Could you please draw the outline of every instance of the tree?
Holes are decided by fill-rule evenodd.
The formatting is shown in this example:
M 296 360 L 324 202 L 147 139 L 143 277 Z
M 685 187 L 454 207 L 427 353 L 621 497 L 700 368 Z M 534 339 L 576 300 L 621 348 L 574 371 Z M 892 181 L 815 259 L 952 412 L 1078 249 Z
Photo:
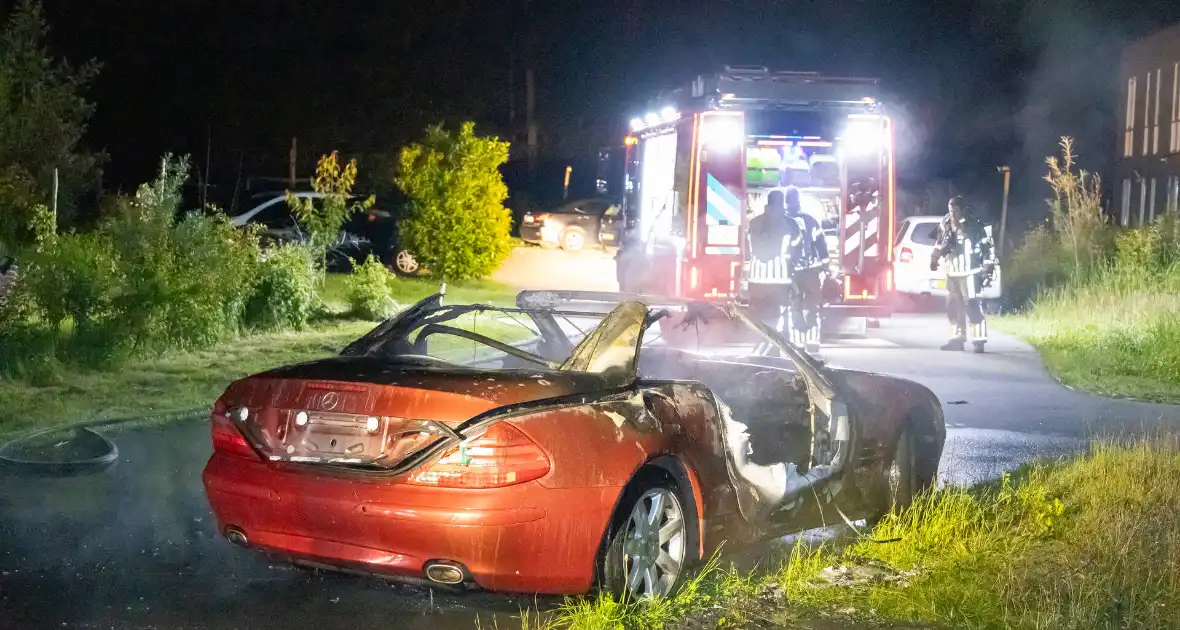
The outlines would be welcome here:
M 79 146 L 95 106 L 83 98 L 82 93 L 99 68 L 94 61 L 76 69 L 63 60 L 53 58 L 44 43 L 48 28 L 41 14 L 39 0 L 21 0 L 10 15 L 0 38 L 0 187 L 19 191 L 18 195 L 0 197 L 0 244 L 13 248 L 26 244 L 32 235 L 26 228 L 34 205 L 52 203 L 54 169 L 59 175 L 59 214 L 65 224 L 70 222 L 77 197 L 97 186 L 101 155 L 84 151 Z
M 466 122 L 453 134 L 440 125 L 428 127 L 423 143 L 409 145 L 401 152 L 400 171 L 394 180 L 410 200 L 410 213 L 400 224 L 401 245 L 413 252 L 424 267 L 445 280 L 458 281 L 486 276 L 501 264 L 511 249 L 511 213 L 503 204 L 508 192 L 498 168 L 507 161 L 509 144 L 494 137 L 476 136 L 473 122 Z
M 296 217 L 309 233 L 310 243 L 320 257 L 322 265 L 326 268 L 326 255 L 328 250 L 338 239 L 344 223 L 353 213 L 367 209 L 376 201 L 372 196 L 360 203 L 352 202 L 352 189 L 357 179 L 357 164 L 355 158 L 341 168 L 337 151 L 319 158 L 315 177 L 312 183 L 314 191 L 325 196 L 316 199 L 300 198 L 288 191 L 287 201 Z

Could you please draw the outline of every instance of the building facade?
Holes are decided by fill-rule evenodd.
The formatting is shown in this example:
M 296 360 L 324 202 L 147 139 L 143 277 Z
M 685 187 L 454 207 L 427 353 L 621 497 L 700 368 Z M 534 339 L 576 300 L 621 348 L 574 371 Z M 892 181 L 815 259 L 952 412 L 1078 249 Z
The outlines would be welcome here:
M 1119 117 L 1122 123 L 1118 141 L 1118 162 L 1113 211 L 1116 219 L 1124 226 L 1136 226 L 1148 224 L 1169 211 L 1175 212 L 1180 198 L 1180 24 L 1129 44 L 1122 55 L 1120 75 L 1122 96 Z

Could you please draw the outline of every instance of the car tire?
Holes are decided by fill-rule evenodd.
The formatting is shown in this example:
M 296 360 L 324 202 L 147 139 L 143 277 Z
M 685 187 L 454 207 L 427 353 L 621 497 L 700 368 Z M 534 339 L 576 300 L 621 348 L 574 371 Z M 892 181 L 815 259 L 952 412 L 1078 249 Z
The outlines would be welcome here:
M 400 249 L 395 251 L 389 264 L 390 270 L 398 275 L 408 277 L 417 277 L 421 272 L 421 268 L 415 256 L 408 250 Z
M 870 521 L 875 524 L 886 514 L 899 514 L 911 506 L 915 497 L 926 488 L 919 475 L 918 451 L 912 427 L 906 426 L 897 441 L 887 467 L 883 469 L 881 482 L 882 490 L 882 507 L 879 517 Z
M 559 246 L 565 251 L 575 252 L 580 251 L 586 246 L 586 236 L 585 231 L 578 227 L 570 227 L 563 231 L 559 239 Z
M 698 539 L 696 509 L 691 497 L 686 497 L 674 479 L 666 471 L 650 468 L 640 472 L 624 491 L 605 541 L 599 564 L 599 587 L 620 601 L 633 601 L 650 597 L 663 597 L 673 593 L 689 569 L 697 561 Z

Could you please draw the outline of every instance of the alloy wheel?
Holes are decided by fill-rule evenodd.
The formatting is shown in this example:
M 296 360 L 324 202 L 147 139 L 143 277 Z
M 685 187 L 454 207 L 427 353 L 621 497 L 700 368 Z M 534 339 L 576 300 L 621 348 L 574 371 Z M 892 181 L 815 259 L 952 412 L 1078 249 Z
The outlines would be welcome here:
M 395 263 L 399 271 L 405 274 L 414 274 L 419 268 L 419 264 L 413 254 L 406 250 L 401 250 L 396 256 Z
M 584 245 L 584 239 L 581 233 L 577 231 L 570 231 L 563 237 L 562 248 L 566 250 L 575 251 L 580 250 Z
M 638 499 L 623 529 L 623 566 L 627 593 L 637 599 L 667 596 L 675 585 L 683 569 L 687 537 L 687 527 L 680 501 L 671 489 L 657 487 L 647 491 Z

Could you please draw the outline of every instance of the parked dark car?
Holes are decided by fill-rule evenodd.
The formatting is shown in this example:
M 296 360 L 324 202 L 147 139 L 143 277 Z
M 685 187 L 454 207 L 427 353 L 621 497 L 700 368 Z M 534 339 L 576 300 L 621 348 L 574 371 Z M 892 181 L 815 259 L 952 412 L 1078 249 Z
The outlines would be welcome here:
M 529 212 L 524 215 L 520 229 L 521 238 L 527 242 L 549 247 L 558 246 L 567 251 L 578 251 L 587 246 L 615 246 L 618 231 L 604 228 L 612 224 L 619 215 L 619 205 L 608 198 L 591 198 L 566 203 L 546 212 Z
M 416 275 L 419 271 L 419 264 L 412 253 L 398 246 L 397 227 L 399 213 L 378 206 L 352 215 L 346 222 L 337 241 L 328 252 L 328 265 L 330 270 L 346 271 L 352 268 L 352 260 L 363 261 L 371 252 L 393 271 L 405 275 Z M 299 242 L 306 240 L 306 232 L 293 215 L 284 195 L 280 194 L 262 200 L 247 211 L 230 219 L 238 227 L 254 224 L 263 226 L 263 240 L 274 243 Z M 300 192 L 295 195 L 316 202 L 324 196 L 313 192 Z

